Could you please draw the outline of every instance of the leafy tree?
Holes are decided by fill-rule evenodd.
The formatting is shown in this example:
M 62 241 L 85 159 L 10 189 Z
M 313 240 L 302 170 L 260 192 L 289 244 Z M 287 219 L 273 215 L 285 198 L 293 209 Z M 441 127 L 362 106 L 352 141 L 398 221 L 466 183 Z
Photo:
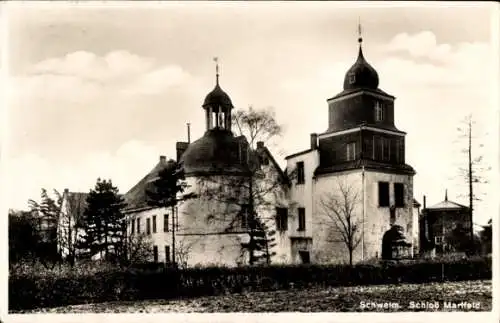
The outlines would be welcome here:
M 470 233 L 468 231 L 465 227 L 459 224 L 452 230 L 447 234 L 446 238 L 446 242 L 447 246 L 453 250 L 463 252 L 470 251 L 471 247 Z
M 336 237 L 330 241 L 336 243 L 340 241 L 347 249 L 349 256 L 349 264 L 353 265 L 353 254 L 361 241 L 362 221 L 357 213 L 357 207 L 360 202 L 360 195 L 357 189 L 352 185 L 338 181 L 337 186 L 331 193 L 326 193 L 321 197 L 319 202 L 320 212 L 322 216 L 319 224 L 325 226 L 329 229 L 331 236 Z
M 87 200 L 87 206 L 84 212 L 81 226 L 84 232 L 81 240 L 77 242 L 77 248 L 80 249 L 89 257 L 99 254 L 101 258 L 108 260 L 116 260 L 124 238 L 123 233 L 123 228 L 125 220 L 122 210 L 125 206 L 124 200 L 119 194 L 118 188 L 113 185 L 111 180 L 102 180 L 98 178 L 94 189 L 90 190 Z
M 185 180 L 184 171 L 181 164 L 173 160 L 168 160 L 166 167 L 159 171 L 158 176 L 154 181 L 152 187 L 146 190 L 149 205 L 154 207 L 169 208 L 172 210 L 172 261 L 175 266 L 177 259 L 176 254 L 176 236 L 175 234 L 178 227 L 175 217 L 175 210 L 178 205 L 184 201 L 196 197 L 192 192 L 186 193 L 189 186 Z
M 31 212 L 27 211 L 19 211 L 9 210 L 8 234 L 9 244 L 9 261 L 11 264 L 22 260 L 29 259 L 35 260 L 36 256 L 36 252 L 40 243 L 38 234 L 37 223 Z

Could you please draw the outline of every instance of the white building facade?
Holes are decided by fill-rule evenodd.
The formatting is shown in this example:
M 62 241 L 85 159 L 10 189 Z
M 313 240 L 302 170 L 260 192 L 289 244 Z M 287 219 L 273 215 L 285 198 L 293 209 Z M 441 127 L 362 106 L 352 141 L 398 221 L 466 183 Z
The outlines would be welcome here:
M 154 261 L 170 262 L 175 248 L 176 261 L 188 266 L 201 265 L 223 265 L 234 266 L 248 264 L 248 250 L 244 247 L 250 236 L 243 200 L 249 195 L 248 186 L 237 187 L 234 183 L 243 183 L 248 173 L 252 158 L 259 158 L 258 165 L 264 176 L 280 183 L 262 197 L 265 201 L 256 212 L 269 231 L 274 231 L 271 250 L 273 263 L 356 263 L 386 257 L 389 246 L 383 246 L 384 236 L 393 227 L 404 235 L 407 245 L 413 245 L 406 256 L 412 257 L 418 240 L 418 211 L 414 211 L 413 186 L 414 169 L 405 163 L 405 133 L 395 126 L 395 97 L 381 90 L 377 72 L 364 58 L 360 39 L 358 59 L 346 73 L 343 91 L 328 100 L 328 129 L 320 134 L 312 133 L 309 149 L 286 157 L 286 171 L 282 171 L 267 148 L 261 143 L 251 148 L 244 137 L 235 137 L 231 129 L 231 113 L 233 106 L 230 97 L 220 88 L 218 73 L 214 90 L 206 96 L 203 106 L 206 117 L 206 133 L 195 142 L 177 142 L 177 160 L 181 163 L 191 190 L 199 197 L 182 203 L 175 210 L 147 207 L 145 191 L 162 167 L 167 167 L 166 157 L 162 157 L 154 169 L 125 195 L 130 228 L 134 232 L 146 232 L 154 248 Z M 177 223 L 174 242 L 172 220 L 174 216 Z M 336 205 L 339 210 L 348 209 L 344 214 L 326 206 Z M 232 195 L 237 202 L 228 203 L 225 199 Z M 346 233 L 350 238 L 351 243 L 346 242 Z M 205 194 L 208 186 L 211 193 Z M 213 193 L 219 188 L 219 195 Z

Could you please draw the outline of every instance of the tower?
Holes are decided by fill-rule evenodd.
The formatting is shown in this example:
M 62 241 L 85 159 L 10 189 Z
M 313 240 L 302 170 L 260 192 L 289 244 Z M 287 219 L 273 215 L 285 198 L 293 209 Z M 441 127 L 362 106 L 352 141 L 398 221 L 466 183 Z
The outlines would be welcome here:
M 327 100 L 328 106 L 329 119 L 327 131 L 319 136 L 319 145 L 321 152 L 321 166 L 319 172 L 329 172 L 329 168 L 343 168 L 366 166 L 379 166 L 393 169 L 413 171 L 405 165 L 405 132 L 399 130 L 395 125 L 394 120 L 395 114 L 394 105 L 395 97 L 385 92 L 379 88 L 379 77 L 377 72 L 367 61 L 364 56 L 362 44 L 363 40 L 361 36 L 357 39 L 359 44 L 357 60 L 348 70 L 344 78 L 343 91 Z
M 323 133 L 311 135 L 311 147 L 307 150 L 287 157 L 287 169 L 297 169 L 300 180 L 296 181 L 291 190 L 292 202 L 299 206 L 298 215 L 305 219 L 306 230 L 292 233 L 292 239 L 312 239 L 312 247 L 308 245 L 313 262 L 345 262 L 351 259 L 356 262 L 382 256 L 382 237 L 392 228 L 396 228 L 410 239 L 414 236 L 413 213 L 413 183 L 414 169 L 405 163 L 405 133 L 396 127 L 394 102 L 396 98 L 379 88 L 379 75 L 373 66 L 367 61 L 363 48 L 363 39 L 359 27 L 358 54 L 354 63 L 345 74 L 342 91 L 327 100 L 328 108 L 328 127 Z M 329 197 L 335 200 L 331 205 L 343 205 L 344 210 L 349 209 L 349 216 L 343 215 L 341 209 L 336 216 L 328 218 L 324 211 L 324 199 Z M 360 241 L 353 247 L 347 247 L 346 236 L 351 236 Z M 356 226 L 356 231 L 346 235 L 344 231 Z M 352 254 L 348 250 L 353 249 Z
M 206 130 L 203 136 L 185 147 L 185 150 L 180 153 L 180 160 L 183 164 L 186 177 L 202 175 L 237 175 L 244 174 L 247 170 L 247 150 L 248 146 L 246 142 L 243 138 L 234 136 L 231 130 L 231 125 L 232 121 L 231 114 L 232 109 L 234 108 L 230 97 L 220 86 L 220 80 L 218 59 L 214 58 L 216 65 L 216 71 L 215 86 L 213 90 L 207 94 L 203 102 L 202 107 L 205 111 Z

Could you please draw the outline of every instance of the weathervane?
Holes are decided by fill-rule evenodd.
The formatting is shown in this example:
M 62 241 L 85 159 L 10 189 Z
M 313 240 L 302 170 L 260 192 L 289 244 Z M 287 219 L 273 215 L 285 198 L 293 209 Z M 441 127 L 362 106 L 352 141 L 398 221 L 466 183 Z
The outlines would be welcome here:
M 360 17 L 358 17 L 358 43 L 360 43 L 361 45 L 362 41 L 362 29 L 360 21 Z
M 220 83 L 219 82 L 219 70 L 218 57 L 214 57 L 213 60 L 216 64 L 216 84 Z

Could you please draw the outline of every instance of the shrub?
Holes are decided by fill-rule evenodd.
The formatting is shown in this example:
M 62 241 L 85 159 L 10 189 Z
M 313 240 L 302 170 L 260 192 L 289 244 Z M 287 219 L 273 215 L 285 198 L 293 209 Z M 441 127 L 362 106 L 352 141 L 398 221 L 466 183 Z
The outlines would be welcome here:
M 435 282 L 447 280 L 453 281 L 477 279 L 491 279 L 491 258 L 462 259 L 449 261 L 427 261 L 383 262 L 375 264 L 343 265 L 283 265 L 227 268 L 223 267 L 190 268 L 181 270 L 169 267 L 148 265 L 124 270 L 101 263 L 91 271 L 86 264 L 72 269 L 61 267 L 53 271 L 35 273 L 27 270 L 12 272 L 9 277 L 9 307 L 10 311 L 43 307 L 49 307 L 83 303 L 122 300 L 164 299 L 210 295 L 250 291 L 260 291 L 293 288 L 337 286 Z

